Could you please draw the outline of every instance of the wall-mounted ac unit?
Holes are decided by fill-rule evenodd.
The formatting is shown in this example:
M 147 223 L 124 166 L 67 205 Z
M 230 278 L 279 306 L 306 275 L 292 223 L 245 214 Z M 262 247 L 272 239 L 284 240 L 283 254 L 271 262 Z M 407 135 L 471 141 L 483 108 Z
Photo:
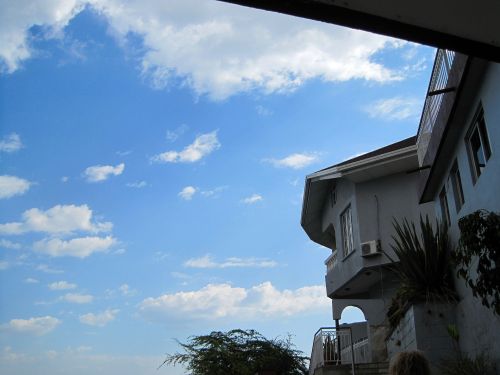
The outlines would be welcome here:
M 362 256 L 369 256 L 381 254 L 381 252 L 380 241 L 376 240 L 372 240 L 367 242 L 361 243 Z

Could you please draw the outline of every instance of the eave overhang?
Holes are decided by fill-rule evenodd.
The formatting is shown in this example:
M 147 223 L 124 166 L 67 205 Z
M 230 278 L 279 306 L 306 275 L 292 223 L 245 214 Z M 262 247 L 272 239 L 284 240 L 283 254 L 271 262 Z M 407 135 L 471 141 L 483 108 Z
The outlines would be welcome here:
M 324 236 L 322 225 L 322 220 L 324 203 L 331 188 L 332 183 L 336 180 L 342 178 L 358 183 L 397 173 L 406 172 L 418 169 L 417 148 L 415 144 L 413 145 L 356 161 L 343 163 L 311 174 L 306 177 L 301 218 L 301 225 L 311 240 L 326 247 L 329 247 L 328 237 Z

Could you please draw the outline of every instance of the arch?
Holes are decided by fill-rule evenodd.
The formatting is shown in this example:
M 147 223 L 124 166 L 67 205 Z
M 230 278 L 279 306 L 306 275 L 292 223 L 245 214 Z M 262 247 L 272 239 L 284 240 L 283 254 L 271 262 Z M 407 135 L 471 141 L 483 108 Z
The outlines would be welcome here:
M 358 306 L 354 305 L 351 305 L 347 306 L 342 310 L 341 315 L 340 323 L 348 323 L 363 322 L 367 321 L 367 320 L 362 308 Z
M 366 320 L 375 325 L 383 324 L 386 316 L 385 307 L 383 300 L 379 299 L 333 299 L 332 304 L 333 320 L 337 319 L 340 320 L 343 312 L 346 307 L 353 306 L 359 308 L 363 313 Z

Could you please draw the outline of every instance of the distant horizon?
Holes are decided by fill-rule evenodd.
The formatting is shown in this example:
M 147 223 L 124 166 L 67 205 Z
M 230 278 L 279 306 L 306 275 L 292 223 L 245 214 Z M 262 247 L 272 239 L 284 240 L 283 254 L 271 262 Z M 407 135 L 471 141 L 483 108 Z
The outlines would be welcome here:
M 90 374 L 182 374 L 181 367 L 156 369 L 166 354 L 180 350 L 174 339 L 184 341 L 190 336 L 237 328 L 254 329 L 269 338 L 292 335 L 292 342 L 309 356 L 315 331 L 322 326 L 334 326 L 330 299 L 326 296 L 324 261 L 332 251 L 312 242 L 301 228 L 300 219 L 305 175 L 416 134 L 433 60 L 435 49 L 378 35 L 214 1 L 183 1 L 57 0 L 52 2 L 27 0 L 23 5 L 2 1 L 0 18 L 0 265 L 0 372 L 14 375 L 55 373 Z M 341 323 L 358 321 L 364 317 L 356 308 L 345 309 Z

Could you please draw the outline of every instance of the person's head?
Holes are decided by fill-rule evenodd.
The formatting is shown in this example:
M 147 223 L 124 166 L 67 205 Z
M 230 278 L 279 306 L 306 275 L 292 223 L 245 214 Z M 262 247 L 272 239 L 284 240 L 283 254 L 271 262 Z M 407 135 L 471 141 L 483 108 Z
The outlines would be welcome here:
M 389 373 L 391 375 L 430 375 L 430 369 L 429 364 L 422 352 L 418 351 L 406 351 L 398 354 L 394 359 L 390 368 Z

